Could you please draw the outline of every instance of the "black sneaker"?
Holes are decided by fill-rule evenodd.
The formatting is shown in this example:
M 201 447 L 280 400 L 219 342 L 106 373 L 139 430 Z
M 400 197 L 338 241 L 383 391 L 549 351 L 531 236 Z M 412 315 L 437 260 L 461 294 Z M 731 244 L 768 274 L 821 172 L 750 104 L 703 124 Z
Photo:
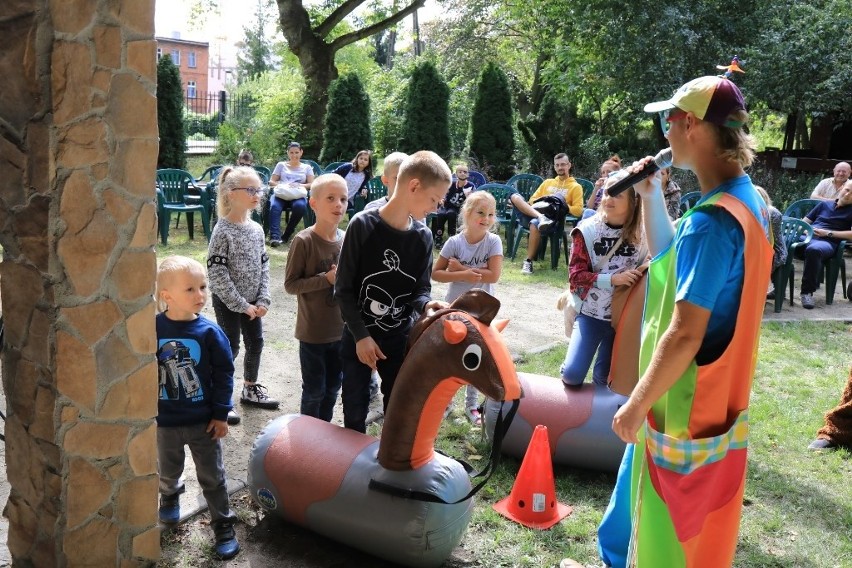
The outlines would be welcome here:
M 238 425 L 241 421 L 241 417 L 233 410 L 229 410 L 227 417 L 227 424 L 232 425 Z
M 266 388 L 259 384 L 254 383 L 244 385 L 240 401 L 241 403 L 260 407 L 260 408 L 276 410 L 279 406 L 279 402 L 268 397 Z
M 277 239 L 272 239 L 270 242 L 270 246 L 274 248 L 276 248 L 282 245 L 282 241 Z
M 240 550 L 239 542 L 237 540 L 232 520 L 222 520 L 215 523 L 213 527 L 215 537 L 214 540 L 214 547 L 216 555 L 223 560 L 227 560 L 235 557 Z

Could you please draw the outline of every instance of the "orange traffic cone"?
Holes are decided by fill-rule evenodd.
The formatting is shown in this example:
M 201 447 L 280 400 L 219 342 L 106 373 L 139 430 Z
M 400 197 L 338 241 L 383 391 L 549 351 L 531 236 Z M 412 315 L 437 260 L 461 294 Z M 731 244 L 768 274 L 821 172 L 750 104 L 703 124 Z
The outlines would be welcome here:
M 556 501 L 555 488 L 547 426 L 537 425 L 535 429 L 511 492 L 508 497 L 492 506 L 495 510 L 506 517 L 530 528 L 543 529 L 549 528 L 571 513 L 573 509 Z

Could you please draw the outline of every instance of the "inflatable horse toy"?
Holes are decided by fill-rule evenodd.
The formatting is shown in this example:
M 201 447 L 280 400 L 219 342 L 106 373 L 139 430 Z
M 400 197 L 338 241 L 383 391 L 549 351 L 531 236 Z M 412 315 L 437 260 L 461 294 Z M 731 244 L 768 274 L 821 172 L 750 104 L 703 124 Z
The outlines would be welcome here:
M 558 378 L 525 373 L 518 373 L 524 396 L 502 442 L 502 450 L 504 454 L 520 459 L 524 458 L 535 427 L 540 424 L 547 426 L 553 463 L 572 467 L 617 472 L 626 446 L 612 431 L 612 420 L 616 411 L 627 399 L 604 386 L 586 383 L 581 386 L 567 386 Z M 493 437 L 494 425 L 504 403 L 488 399 L 485 406 L 484 417 L 485 428 L 489 438 Z
M 458 461 L 434 452 L 434 443 L 448 403 L 461 385 L 468 382 L 494 400 L 517 400 L 522 394 L 511 357 L 500 333 L 508 320 L 494 320 L 500 301 L 477 289 L 460 296 L 449 309 L 439 310 L 418 320 L 410 333 L 407 353 L 388 404 L 381 440 L 310 417 L 296 414 L 283 416 L 269 423 L 257 438 L 251 452 L 248 475 L 251 494 L 262 508 L 325 536 L 399 564 L 424 567 L 441 565 L 460 542 L 473 510 L 470 476 Z
M 553 463 L 573 467 L 614 472 L 618 470 L 626 446 L 612 431 L 612 420 L 619 407 L 624 404 L 638 380 L 640 338 L 646 280 L 644 275 L 622 299 L 623 305 L 614 310 L 616 329 L 609 380 L 609 387 L 587 383 L 580 386 L 566 386 L 559 378 L 523 373 L 518 373 L 524 396 L 502 442 L 502 452 L 518 459 L 524 458 L 535 427 L 540 424 L 547 426 Z M 493 438 L 496 420 L 504 404 L 488 399 L 485 406 L 484 418 L 486 434 Z

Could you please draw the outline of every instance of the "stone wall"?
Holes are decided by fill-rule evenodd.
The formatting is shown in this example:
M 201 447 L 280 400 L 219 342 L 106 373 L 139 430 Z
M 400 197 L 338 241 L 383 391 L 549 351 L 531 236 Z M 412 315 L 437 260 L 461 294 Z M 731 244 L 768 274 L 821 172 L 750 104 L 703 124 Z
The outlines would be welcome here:
M 152 295 L 155 270 L 156 213 L 153 194 L 157 149 L 155 43 L 153 39 L 154 0 L 4 0 L 0 5 L 0 171 L 0 240 L 4 254 L 0 274 L 5 334 L 2 356 L 3 387 L 7 398 L 7 475 L 12 490 L 4 511 L 10 522 L 8 544 L 16 566 L 149 566 L 159 555 L 155 429 L 157 376 Z

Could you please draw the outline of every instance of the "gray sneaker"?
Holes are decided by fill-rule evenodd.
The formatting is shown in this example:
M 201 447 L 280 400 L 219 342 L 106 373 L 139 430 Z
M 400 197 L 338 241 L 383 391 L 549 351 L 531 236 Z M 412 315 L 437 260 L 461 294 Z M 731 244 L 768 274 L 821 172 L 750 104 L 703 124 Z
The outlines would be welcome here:
M 528 260 L 524 260 L 522 267 L 522 271 L 521 269 L 522 274 L 533 274 L 533 264 L 531 260 L 527 259 Z
M 803 308 L 808 310 L 813 309 L 815 305 L 813 297 L 813 294 L 809 294 L 801 293 L 800 300 Z

